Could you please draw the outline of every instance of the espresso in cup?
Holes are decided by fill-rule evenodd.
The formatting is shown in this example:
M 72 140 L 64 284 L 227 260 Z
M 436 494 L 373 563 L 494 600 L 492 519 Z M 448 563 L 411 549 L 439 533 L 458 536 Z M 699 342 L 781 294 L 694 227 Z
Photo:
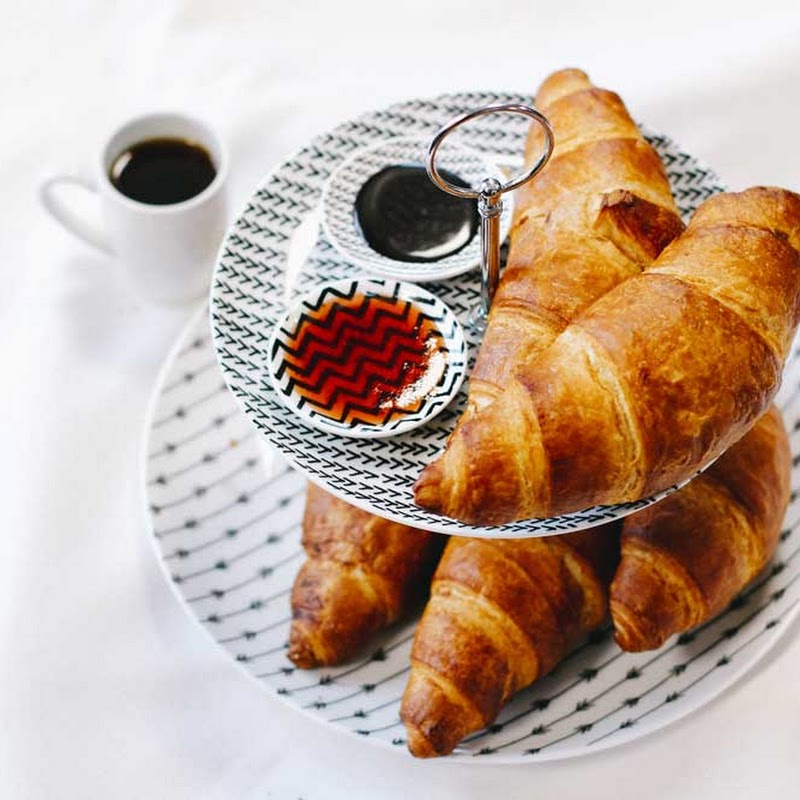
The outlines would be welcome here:
M 109 172 L 110 181 L 116 189 L 129 198 L 146 204 L 163 205 L 178 203 L 189 199 L 201 193 L 212 183 L 216 175 L 216 169 L 208 151 L 200 144 L 189 140 L 172 137 L 159 137 L 135 143 L 126 149 L 114 159 Z

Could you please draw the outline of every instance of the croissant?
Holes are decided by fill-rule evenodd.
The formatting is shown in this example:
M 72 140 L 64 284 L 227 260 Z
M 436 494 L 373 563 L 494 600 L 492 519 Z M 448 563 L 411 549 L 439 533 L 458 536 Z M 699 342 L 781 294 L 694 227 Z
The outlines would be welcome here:
M 522 355 L 543 350 L 581 310 L 622 280 L 642 270 L 683 228 L 661 160 L 639 131 L 620 98 L 612 92 L 593 86 L 586 74 L 573 68 L 550 74 L 536 93 L 536 105 L 548 118 L 554 130 L 555 148 L 547 167 L 517 192 L 508 259 L 493 303 L 477 362 L 470 379 L 468 414 L 489 404 L 497 397 Z M 530 165 L 543 150 L 543 135 L 539 126 L 533 125 L 526 142 L 525 161 Z
M 608 586 L 618 558 L 619 525 L 613 524 L 588 531 L 543 538 L 511 540 L 483 540 L 451 536 L 433 579 L 430 597 L 414 637 L 410 677 L 401 702 L 400 715 L 406 727 L 408 747 L 414 756 L 425 757 L 449 754 L 462 738 L 492 722 L 512 695 L 552 669 L 583 636 L 600 625 L 606 619 Z
M 374 633 L 394 622 L 424 596 L 446 537 L 412 528 L 383 519 L 356 508 L 309 483 L 303 525 L 303 545 L 308 555 L 295 580 L 291 595 L 292 618 L 288 656 L 298 667 L 305 668 L 336 664 L 353 657 Z
M 686 230 L 663 251 L 650 268 L 616 286 L 585 311 L 545 350 L 521 364 L 498 399 L 453 431 L 444 453 L 423 471 L 414 488 L 417 504 L 469 523 L 498 524 L 521 518 L 553 516 L 598 504 L 619 503 L 645 497 L 688 479 L 745 434 L 765 411 L 780 384 L 781 371 L 800 315 L 800 196 L 786 190 L 759 187 L 740 193 L 720 194 L 704 202 Z
M 658 648 L 670 637 L 716 616 L 763 567 L 774 552 L 789 498 L 791 457 L 787 436 L 779 413 L 774 405 L 741 440 L 728 449 L 709 469 L 678 492 L 624 520 L 621 544 L 621 561 L 611 586 L 610 605 L 616 640 L 623 650 L 638 651 Z

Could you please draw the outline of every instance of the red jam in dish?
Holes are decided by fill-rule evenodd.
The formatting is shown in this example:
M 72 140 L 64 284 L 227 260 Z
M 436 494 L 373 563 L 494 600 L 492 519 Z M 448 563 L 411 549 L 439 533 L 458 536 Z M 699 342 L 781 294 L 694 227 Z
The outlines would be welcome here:
M 446 359 L 443 337 L 433 322 L 415 305 L 404 299 L 358 293 L 350 297 L 331 297 L 314 310 L 304 312 L 291 336 L 287 338 L 285 351 L 286 369 L 295 390 L 316 412 L 347 425 L 364 424 L 385 424 L 405 414 L 415 412 L 439 382 L 444 372 Z

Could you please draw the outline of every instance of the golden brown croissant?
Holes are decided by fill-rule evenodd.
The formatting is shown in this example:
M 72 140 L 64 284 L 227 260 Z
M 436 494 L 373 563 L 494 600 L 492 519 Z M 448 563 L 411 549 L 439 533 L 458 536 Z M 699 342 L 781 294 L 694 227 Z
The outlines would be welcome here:
M 774 407 L 738 442 L 725 452 L 707 471 L 664 500 L 624 520 L 621 561 L 611 587 L 610 605 L 617 643 L 626 651 L 656 649 L 670 636 L 700 624 L 718 614 L 763 567 L 774 552 L 789 498 L 791 454 L 779 411 Z
M 779 385 L 782 369 L 800 312 L 800 195 L 776 188 L 756 188 L 710 198 L 696 213 L 687 230 L 664 250 L 652 267 L 615 287 L 592 305 L 541 354 L 537 352 L 517 370 L 498 399 L 454 431 L 442 456 L 425 469 L 414 490 L 418 504 L 470 523 L 497 524 L 523 518 L 552 516 L 598 504 L 619 503 L 645 497 L 689 478 L 745 434 L 766 410 Z
M 292 616 L 288 656 L 298 667 L 309 668 L 340 663 L 355 655 L 373 634 L 395 621 L 427 592 L 429 579 L 434 569 L 446 537 L 418 530 L 374 516 L 332 496 L 309 482 L 306 509 L 303 521 L 303 545 L 308 555 L 295 580 L 291 596 Z
M 613 525 L 593 530 L 544 538 L 511 540 L 484 540 L 455 537 L 450 538 L 431 585 L 431 596 L 418 627 L 411 652 L 411 672 L 399 712 L 408 732 L 408 747 L 415 756 L 425 757 L 448 754 L 464 736 L 489 724 L 512 695 L 552 669 L 583 636 L 600 625 L 606 619 L 608 586 L 617 560 L 619 526 Z
M 492 306 L 487 329 L 470 381 L 469 410 L 481 409 L 496 398 L 522 355 L 543 350 L 580 311 L 615 285 L 646 267 L 683 228 L 661 160 L 639 131 L 618 95 L 593 86 L 585 73 L 572 68 L 553 73 L 542 84 L 536 95 L 537 106 L 548 118 L 554 128 L 555 148 L 547 167 L 517 193 L 508 261 Z M 526 144 L 525 163 L 536 161 L 543 149 L 542 129 L 533 125 Z

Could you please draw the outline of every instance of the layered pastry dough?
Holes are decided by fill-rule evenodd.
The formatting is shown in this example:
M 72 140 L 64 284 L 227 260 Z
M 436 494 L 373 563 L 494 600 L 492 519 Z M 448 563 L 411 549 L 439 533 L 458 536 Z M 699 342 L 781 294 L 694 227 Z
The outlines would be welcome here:
M 663 251 L 650 268 L 616 286 L 584 311 L 544 352 L 534 351 L 507 380 L 499 398 L 455 429 L 442 456 L 426 468 L 415 486 L 415 499 L 421 506 L 473 524 L 499 524 L 522 518 L 554 516 L 594 505 L 633 501 L 687 480 L 745 434 L 766 410 L 778 386 L 800 311 L 800 196 L 782 189 L 757 187 L 741 193 L 720 194 L 704 202 L 687 229 Z
M 412 528 L 374 516 L 332 496 L 314 484 L 309 483 L 303 526 L 303 545 L 308 556 L 296 577 L 291 595 L 292 617 L 288 656 L 298 667 L 307 668 L 337 664 L 354 656 L 376 632 L 394 622 L 426 596 L 430 577 L 435 567 L 446 537 Z

